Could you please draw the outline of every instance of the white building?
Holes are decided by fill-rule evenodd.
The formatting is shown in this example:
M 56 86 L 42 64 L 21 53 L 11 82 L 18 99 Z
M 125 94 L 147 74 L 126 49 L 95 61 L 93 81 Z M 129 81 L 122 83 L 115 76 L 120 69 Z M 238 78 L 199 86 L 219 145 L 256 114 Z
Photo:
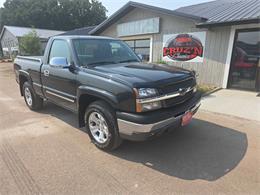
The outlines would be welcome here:
M 118 38 L 125 41 L 137 54 L 141 54 L 146 61 L 158 63 L 157 62 L 165 61 L 170 64 L 194 70 L 199 74 L 199 83 L 212 85 L 225 88 L 231 88 L 251 90 L 260 90 L 260 0 L 218 0 L 180 8 L 176 10 L 171 10 L 134 2 L 130 2 L 121 8 L 106 20 L 89 32 L 89 34 L 106 36 Z
M 19 50 L 19 39 L 25 35 L 35 30 L 37 34 L 40 38 L 42 45 L 42 49 L 43 51 L 45 47 L 49 38 L 49 37 L 61 34 L 61 33 L 65 33 L 63 31 L 59 31 L 43 29 L 28 28 L 24 27 L 8 26 L 4 26 L 1 33 L 0 38 L 1 43 L 4 57 L 5 56 L 9 56 L 12 54 L 17 54 Z

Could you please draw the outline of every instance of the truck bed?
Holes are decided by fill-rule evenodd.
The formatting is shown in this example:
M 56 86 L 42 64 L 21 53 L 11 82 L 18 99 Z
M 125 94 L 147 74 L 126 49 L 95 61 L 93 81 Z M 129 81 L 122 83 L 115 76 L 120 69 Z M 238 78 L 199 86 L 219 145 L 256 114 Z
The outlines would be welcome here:
M 19 80 L 18 76 L 21 74 L 17 73 L 21 71 L 24 72 L 22 73 L 29 74 L 32 82 L 41 83 L 40 75 L 41 71 L 41 67 L 43 63 L 43 56 L 17 56 L 14 62 L 14 68 L 16 75 L 16 80 L 19 81 Z
M 43 56 L 17 56 L 16 59 L 25 60 L 29 61 L 42 62 L 43 58 Z

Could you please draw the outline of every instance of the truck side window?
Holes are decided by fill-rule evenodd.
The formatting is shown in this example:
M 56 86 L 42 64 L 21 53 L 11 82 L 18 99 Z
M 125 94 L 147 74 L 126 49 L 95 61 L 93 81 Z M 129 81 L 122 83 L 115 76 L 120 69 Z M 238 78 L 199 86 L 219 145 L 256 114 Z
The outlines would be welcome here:
M 52 44 L 51 51 L 50 49 L 49 59 L 48 61 L 54 57 L 63 57 L 67 58 L 67 61 L 70 62 L 71 60 L 69 47 L 66 41 L 62 40 L 54 40 L 54 42 Z

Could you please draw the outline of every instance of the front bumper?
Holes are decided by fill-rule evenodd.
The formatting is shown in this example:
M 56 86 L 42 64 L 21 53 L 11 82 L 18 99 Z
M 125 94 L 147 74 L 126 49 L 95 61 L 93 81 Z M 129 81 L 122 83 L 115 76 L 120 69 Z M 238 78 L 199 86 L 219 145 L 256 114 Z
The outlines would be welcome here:
M 170 128 L 174 129 L 181 126 L 181 121 L 184 114 L 189 111 L 195 114 L 200 106 L 201 95 L 198 92 L 193 98 L 181 105 L 179 105 L 173 108 L 164 109 L 149 113 L 138 114 L 128 113 L 117 112 L 117 119 L 120 136 L 125 139 L 139 141 L 148 139 L 150 137 L 161 134 Z

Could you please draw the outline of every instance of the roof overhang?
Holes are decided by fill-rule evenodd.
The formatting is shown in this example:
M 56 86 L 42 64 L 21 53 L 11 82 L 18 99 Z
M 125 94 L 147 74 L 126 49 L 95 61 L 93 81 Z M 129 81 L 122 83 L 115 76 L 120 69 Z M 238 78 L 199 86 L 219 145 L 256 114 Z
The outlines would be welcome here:
M 167 9 L 157 7 L 144 4 L 130 1 L 126 4 L 116 12 L 95 28 L 89 32 L 91 33 L 89 34 L 96 34 L 101 32 L 109 26 L 114 23 L 119 19 L 131 11 L 136 8 L 139 8 L 149 10 L 153 12 L 169 15 L 173 16 L 182 17 L 186 19 L 190 19 L 195 21 L 198 22 L 204 22 L 208 19 L 200 17 L 188 14 L 175 11 Z
M 213 27 L 226 26 L 236 25 L 245 24 L 255 24 L 260 23 L 260 18 L 253 18 L 255 19 L 240 20 L 234 21 L 218 22 L 212 22 L 198 23 L 196 26 L 196 27 L 201 28 L 209 28 Z
M 1 40 L 4 33 L 4 31 L 7 29 L 5 28 L 7 27 L 3 26 L 0 36 L 0 38 Z

